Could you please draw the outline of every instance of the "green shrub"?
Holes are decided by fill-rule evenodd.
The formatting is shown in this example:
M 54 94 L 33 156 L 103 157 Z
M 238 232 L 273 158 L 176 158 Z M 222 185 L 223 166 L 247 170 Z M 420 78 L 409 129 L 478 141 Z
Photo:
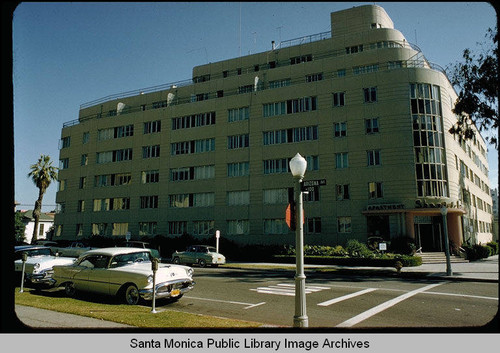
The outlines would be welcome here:
M 368 249 L 367 245 L 358 241 L 359 240 L 352 239 L 347 241 L 346 250 L 349 255 L 353 257 L 357 257 L 366 258 L 374 256 L 372 251 Z
M 493 249 L 493 253 L 490 255 L 497 255 L 499 252 L 499 244 L 497 242 L 493 241 L 490 242 L 486 244 L 486 245 L 492 248 Z
M 489 246 L 487 246 L 479 244 L 474 244 L 476 245 L 462 245 L 462 247 L 465 251 L 467 260 L 472 261 L 478 260 L 481 259 L 486 258 L 490 255 L 490 251 L 494 250 Z
M 414 254 L 416 250 L 416 246 L 414 242 L 414 239 L 409 237 L 398 237 L 391 240 L 389 248 L 389 251 L 398 254 L 408 255 L 412 255 Z

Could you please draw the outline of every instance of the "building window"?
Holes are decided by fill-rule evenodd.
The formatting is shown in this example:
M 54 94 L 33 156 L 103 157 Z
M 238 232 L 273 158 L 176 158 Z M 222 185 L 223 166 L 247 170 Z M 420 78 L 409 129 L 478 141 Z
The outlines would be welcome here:
M 365 119 L 365 132 L 368 134 L 378 133 L 379 131 L 379 129 L 378 118 L 373 118 L 369 119 Z
M 81 189 L 85 188 L 86 184 L 86 177 L 80 177 L 79 182 L 79 189 Z
M 345 105 L 345 92 L 336 92 L 338 93 L 333 93 L 333 107 L 341 107 Z
M 79 236 L 83 236 L 83 224 L 76 224 L 76 234 L 77 238 Z
M 115 186 L 126 185 L 130 184 L 131 180 L 131 174 L 129 173 L 116 173 L 118 174 L 97 175 L 94 179 L 94 186 L 97 187 Z
M 64 191 L 66 189 L 67 181 L 68 180 L 64 179 L 62 180 L 58 180 L 58 191 Z
M 228 76 L 228 71 L 226 70 L 224 71 L 223 72 L 223 78 L 227 78 Z
M 249 147 L 249 134 L 241 134 L 243 135 L 228 136 L 227 139 L 227 148 L 230 149 L 236 149 Z
M 209 221 L 194 221 L 193 224 L 193 234 L 199 236 L 209 236 L 215 233 L 214 223 L 213 219 Z
M 88 132 L 84 132 L 83 135 L 82 139 L 82 143 L 85 144 L 89 142 L 90 140 L 90 133 Z
M 209 139 L 197 140 L 180 142 L 171 144 L 171 155 L 189 154 L 200 153 L 215 151 L 215 141 L 214 137 Z
M 263 203 L 266 204 L 287 204 L 288 202 L 288 189 L 286 188 L 280 188 L 278 189 L 269 189 L 263 190 Z
M 239 121 L 248 120 L 249 118 L 249 107 L 244 107 L 240 108 L 228 109 L 228 122 L 232 122 Z
M 305 80 L 306 84 L 307 83 L 313 82 L 320 81 L 323 79 L 323 73 L 316 73 L 314 74 L 306 75 Z
M 185 221 L 173 221 L 168 223 L 168 234 L 171 235 L 181 235 L 185 233 L 187 233 L 187 222 Z
M 144 125 L 144 134 L 147 134 L 161 132 L 161 120 L 157 120 L 155 121 L 145 122 Z
M 168 105 L 166 100 L 162 101 L 160 101 L 154 102 L 152 103 L 152 107 L 153 109 L 157 109 L 167 107 L 167 105 Z
M 372 64 L 374 65 L 370 65 L 353 67 L 353 75 L 367 74 L 368 73 L 377 72 L 378 70 L 378 64 Z
M 334 123 L 334 137 L 338 138 L 339 137 L 345 137 L 347 132 L 347 124 L 346 122 L 342 122 L 340 123 Z
M 296 64 L 308 62 L 312 61 L 312 54 L 308 54 L 306 55 L 298 56 L 290 58 L 290 65 L 294 65 Z
M 349 184 L 337 184 L 336 187 L 336 199 L 337 201 L 348 200 L 350 199 Z
M 249 162 L 238 162 L 236 163 L 229 163 L 227 169 L 227 176 L 230 177 L 235 177 L 248 176 L 249 174 Z
M 69 158 L 63 158 L 65 159 L 60 159 L 59 164 L 59 169 L 62 170 L 60 169 L 65 169 L 69 168 Z
M 238 94 L 240 94 L 249 93 L 254 91 L 254 85 L 246 85 L 238 87 Z
M 370 166 L 380 165 L 381 164 L 380 157 L 380 150 L 369 150 L 371 151 L 367 151 L 367 165 Z
M 339 169 L 348 168 L 348 153 L 346 152 L 342 153 L 336 153 L 335 155 L 336 165 L 336 169 Z
M 142 155 L 143 159 L 151 158 L 155 158 L 160 157 L 160 145 L 154 145 L 152 146 L 143 146 L 142 149 Z
M 365 103 L 369 103 L 376 102 L 377 100 L 377 87 L 371 87 L 369 88 L 363 88 L 364 97 L 364 101 Z
M 284 159 L 279 159 L 267 160 L 263 161 L 264 175 L 270 174 L 287 173 L 289 172 L 289 166 L 288 164 L 290 159 L 288 158 L 282 158 Z M 309 164 L 308 162 L 308 166 L 309 168 Z
M 198 193 L 196 194 L 181 194 L 169 195 L 169 206 L 172 208 L 178 208 L 201 207 L 207 207 L 214 206 L 215 200 L 215 193 Z
M 142 171 L 141 174 L 141 182 L 142 184 L 157 183 L 159 182 L 159 170 L 151 170 L 147 171 Z
M 263 117 L 269 117 L 286 114 L 291 114 L 305 112 L 313 111 L 317 110 L 317 97 L 313 96 L 314 97 L 307 97 L 292 99 L 285 101 L 279 102 L 267 103 L 263 105 Z
M 305 225 L 305 230 L 306 234 L 320 234 L 321 232 L 321 218 L 319 217 L 308 217 L 310 218 L 306 218 Z
M 215 110 L 211 112 L 202 113 L 185 116 L 180 117 L 172 118 L 172 130 L 184 129 L 189 128 L 199 127 L 213 125 L 216 123 L 216 115 Z
M 307 126 L 309 127 L 289 128 L 291 129 L 270 131 L 263 132 L 263 145 L 271 145 L 287 143 L 292 143 L 306 141 L 312 141 L 318 139 L 318 126 Z
M 44 236 L 44 232 L 45 224 L 41 223 L 39 225 L 39 235 L 40 237 Z
M 368 185 L 368 189 L 369 199 L 372 199 L 383 198 L 383 183 L 381 182 L 369 182 Z
M 337 217 L 337 229 L 338 233 L 351 233 L 352 230 L 351 225 L 351 217 Z
M 59 145 L 59 149 L 70 147 L 70 138 L 69 136 L 67 137 L 61 138 Z
M 143 209 L 154 209 L 158 208 L 158 195 L 154 195 L 150 196 L 141 196 L 140 199 L 140 208 Z
M 227 223 L 227 234 L 230 235 L 244 235 L 249 234 L 249 221 L 247 220 L 228 220 Z
M 77 212 L 84 212 L 85 206 L 84 208 L 85 204 L 85 201 L 83 200 L 78 200 L 77 208 Z
M 112 223 L 112 235 L 114 236 L 118 236 L 127 234 L 128 230 L 128 223 Z
M 360 52 L 364 51 L 363 50 L 363 45 L 361 44 L 362 45 L 357 45 L 344 48 L 346 49 L 346 54 L 352 54 Z
M 81 166 L 84 166 L 88 164 L 88 154 L 85 154 L 81 155 Z
M 307 193 L 303 193 L 303 200 L 306 202 L 311 202 L 320 201 L 320 188 L 318 187 L 314 187 L 312 190 Z
M 345 77 L 346 75 L 346 70 L 344 69 L 340 69 L 338 70 L 337 71 L 337 77 Z
M 289 233 L 289 229 L 284 219 L 265 219 L 264 222 L 264 234 L 277 235 L 283 234 L 287 234 Z
M 107 235 L 107 224 L 105 223 L 92 223 L 92 235 L 94 236 L 98 235 L 99 236 L 103 236 Z
M 132 159 L 132 148 L 129 148 L 125 149 L 111 151 L 101 152 L 97 152 L 96 157 L 96 162 L 97 164 L 101 164 L 111 162 L 116 162 L 130 160 Z
M 413 125 L 413 139 L 415 154 L 415 162 L 417 185 L 417 194 L 419 197 L 430 196 L 436 196 L 447 197 L 448 193 L 446 159 L 444 148 L 443 125 L 441 113 L 440 94 L 440 87 L 434 85 L 419 83 L 410 84 L 410 95 Z M 466 177 L 470 176 L 467 166 L 460 160 L 460 173 Z M 458 158 L 455 163 L 457 167 Z
M 139 222 L 139 236 L 153 236 L 157 234 L 157 222 Z
M 291 79 L 289 78 L 285 79 L 270 81 L 269 84 L 269 88 L 271 89 L 284 87 L 292 85 L 291 84 Z

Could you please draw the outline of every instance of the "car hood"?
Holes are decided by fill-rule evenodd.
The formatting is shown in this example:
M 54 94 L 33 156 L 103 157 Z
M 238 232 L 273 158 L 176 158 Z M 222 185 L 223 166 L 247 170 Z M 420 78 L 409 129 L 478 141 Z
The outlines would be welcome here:
M 26 269 L 32 269 L 36 263 L 40 264 L 39 270 L 44 269 L 51 268 L 56 265 L 68 265 L 73 264 L 75 259 L 70 257 L 66 257 L 52 256 L 47 255 L 45 256 L 35 256 L 29 257 L 26 261 Z M 15 260 L 15 270 L 22 270 L 22 260 Z

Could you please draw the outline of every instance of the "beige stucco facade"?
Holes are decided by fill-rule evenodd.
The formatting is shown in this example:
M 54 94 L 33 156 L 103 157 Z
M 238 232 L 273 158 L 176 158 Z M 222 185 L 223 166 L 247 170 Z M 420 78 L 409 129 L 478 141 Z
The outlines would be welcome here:
M 441 250 L 442 220 L 439 208 L 443 203 L 448 205 L 448 227 L 451 242 L 457 246 L 470 239 L 476 243 L 490 240 L 492 217 L 485 142 L 477 132 L 475 140 L 460 141 L 447 132 L 456 119 L 451 110 L 456 94 L 441 69 L 428 63 L 418 48 L 408 43 L 382 8 L 374 4 L 331 13 L 332 31 L 279 43 L 265 52 L 194 67 L 192 80 L 170 84 L 144 91 L 111 96 L 81 106 L 78 120 L 66 123 L 62 130 L 60 184 L 56 199 L 60 207 L 55 220 L 57 237 L 69 239 L 99 234 L 122 237 L 128 232 L 135 236 L 150 235 L 177 236 L 184 232 L 205 237 L 220 229 L 222 235 L 240 243 L 293 244 L 294 236 L 284 223 L 288 189 L 293 186 L 293 179 L 286 169 L 288 162 L 297 152 L 306 157 L 310 166 L 304 180 L 326 179 L 327 183 L 304 197 L 306 244 L 344 244 L 349 239 L 365 240 L 370 236 L 381 236 L 387 239 L 403 236 L 413 237 L 424 250 Z

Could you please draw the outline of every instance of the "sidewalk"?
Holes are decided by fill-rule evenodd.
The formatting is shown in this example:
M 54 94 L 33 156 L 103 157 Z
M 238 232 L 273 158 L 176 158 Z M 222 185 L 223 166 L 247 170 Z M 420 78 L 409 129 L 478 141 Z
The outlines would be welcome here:
M 492 282 L 498 282 L 499 278 L 499 271 L 498 254 L 488 258 L 466 263 L 451 263 L 452 275 L 447 277 L 446 272 L 446 263 L 428 264 L 412 267 L 403 267 L 400 272 L 407 278 L 413 275 L 420 278 L 423 277 L 453 280 Z M 317 265 L 305 264 L 305 269 L 332 269 L 341 271 L 346 275 L 350 270 L 355 275 L 385 276 L 395 274 L 396 270 L 392 267 L 373 267 L 351 266 L 329 265 Z M 277 263 L 228 263 L 222 268 L 235 268 L 249 266 L 256 269 L 260 266 L 268 268 L 273 267 L 295 268 L 295 264 Z
M 99 328 L 100 329 L 110 329 L 129 328 L 133 326 L 82 316 L 52 311 L 38 308 L 19 305 L 15 305 L 15 310 L 19 320 L 29 328 L 33 328 L 37 329 L 44 328 L 52 328 L 91 329 Z

